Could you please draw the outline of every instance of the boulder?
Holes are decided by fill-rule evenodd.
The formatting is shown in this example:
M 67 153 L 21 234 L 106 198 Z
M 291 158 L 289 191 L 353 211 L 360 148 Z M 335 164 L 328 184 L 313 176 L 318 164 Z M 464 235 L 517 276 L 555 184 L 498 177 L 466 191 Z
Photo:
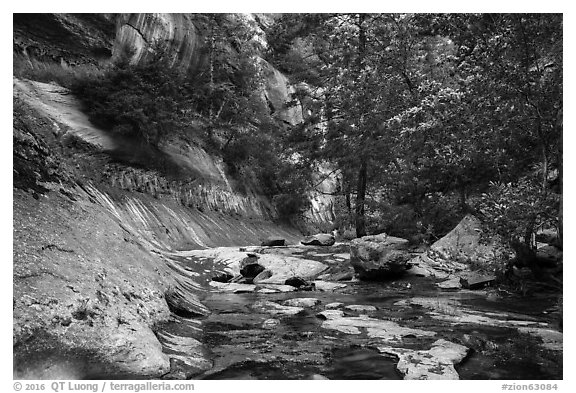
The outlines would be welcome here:
M 222 282 L 223 283 L 227 283 L 231 281 L 234 277 L 232 274 L 226 273 L 222 273 L 222 274 L 212 277 L 212 281 Z
M 251 263 L 253 264 L 248 264 L 243 267 L 240 271 L 241 275 L 245 277 L 251 279 L 253 279 L 265 270 L 265 268 L 261 265 L 257 263 Z
M 410 267 L 408 261 L 412 258 L 408 248 L 408 240 L 390 236 L 383 234 L 372 236 L 366 236 L 352 241 L 350 247 L 350 262 L 360 280 L 375 280 L 393 278 L 403 273 Z
M 453 289 L 460 289 L 462 286 L 460 277 L 453 277 L 447 280 L 436 284 L 439 288 L 444 289 L 450 290 Z
M 266 269 L 262 271 L 252 279 L 254 284 L 258 284 L 265 280 L 266 280 L 272 277 L 273 274 L 272 271 Z
M 261 246 L 273 247 L 276 246 L 286 246 L 286 241 L 284 238 L 274 237 L 268 237 L 268 238 L 263 241 L 262 240 Z
M 486 275 L 475 272 L 471 272 L 467 274 L 463 274 L 460 278 L 460 282 L 462 286 L 467 289 L 479 289 L 494 282 L 496 278 L 494 275 Z
M 287 285 L 289 285 L 298 288 L 305 286 L 308 286 L 309 284 L 308 282 L 299 277 L 293 277 L 288 279 L 287 279 L 284 284 Z
M 335 237 L 331 234 L 316 234 L 316 235 L 308 237 L 307 237 L 301 241 L 301 244 L 305 245 L 326 246 L 330 246 L 334 245 L 335 241 Z
M 480 220 L 471 214 L 465 216 L 455 228 L 446 235 L 433 244 L 428 252 L 428 256 L 436 262 L 441 261 L 449 265 L 459 262 L 489 263 L 501 259 L 509 259 L 511 251 L 499 238 L 495 237 L 482 239 L 483 232 Z M 461 270 L 459 265 L 452 270 Z

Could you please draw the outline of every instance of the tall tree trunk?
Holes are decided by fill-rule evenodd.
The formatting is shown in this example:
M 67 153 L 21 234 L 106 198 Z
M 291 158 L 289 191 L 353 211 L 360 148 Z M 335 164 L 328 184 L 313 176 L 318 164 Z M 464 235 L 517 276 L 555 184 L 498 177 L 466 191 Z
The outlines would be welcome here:
M 356 233 L 357 237 L 361 237 L 366 235 L 365 208 L 365 200 L 367 180 L 367 163 L 366 159 L 362 159 L 358 175 L 357 190 L 357 194 L 355 208 L 355 214 Z
M 357 181 L 357 194 L 355 208 L 355 218 L 356 234 L 358 238 L 366 235 L 365 208 L 365 200 L 367 180 L 367 158 L 363 157 L 361 160 Z M 364 66 L 364 60 L 366 52 L 366 42 L 367 44 L 366 33 L 364 23 L 367 15 L 359 13 L 357 17 L 358 35 L 359 41 L 357 62 L 358 72 L 362 73 Z M 359 116 L 358 125 L 362 129 L 362 115 Z M 364 147 L 365 140 L 361 140 L 361 147 Z M 361 109 L 358 113 L 362 113 Z

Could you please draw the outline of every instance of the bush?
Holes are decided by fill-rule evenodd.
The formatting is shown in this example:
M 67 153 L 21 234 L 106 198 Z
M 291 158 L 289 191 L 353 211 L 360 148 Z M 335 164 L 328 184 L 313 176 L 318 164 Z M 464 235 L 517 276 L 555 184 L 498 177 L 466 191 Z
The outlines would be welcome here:
M 19 55 L 13 55 L 13 75 L 19 78 L 32 80 L 47 83 L 55 82 L 64 87 L 70 88 L 80 81 L 92 80 L 103 76 L 105 72 L 103 68 L 92 64 L 86 64 L 71 66 L 65 64 L 52 62 L 45 62 Z
M 492 231 L 502 236 L 514 246 L 521 242 L 531 249 L 535 249 L 535 234 L 540 228 L 553 227 L 558 228 L 559 223 L 558 219 L 560 203 L 560 195 L 542 189 L 537 179 L 530 177 L 525 177 L 514 183 L 492 183 L 489 191 L 483 194 L 478 204 L 478 209 L 482 216 L 484 221 Z
M 157 50 L 153 59 L 145 64 L 132 65 L 125 61 L 119 63 L 100 77 L 78 80 L 72 87 L 72 92 L 82 100 L 92 122 L 115 133 L 134 137 L 146 144 L 156 147 L 163 140 L 186 128 L 190 120 L 187 109 L 191 97 L 183 76 L 177 70 L 170 67 L 169 59 L 162 50 Z

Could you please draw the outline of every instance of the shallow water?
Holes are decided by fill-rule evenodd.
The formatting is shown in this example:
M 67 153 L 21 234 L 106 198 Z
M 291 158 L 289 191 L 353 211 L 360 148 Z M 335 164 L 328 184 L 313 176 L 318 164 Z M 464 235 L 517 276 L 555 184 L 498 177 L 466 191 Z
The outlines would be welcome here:
M 562 353 L 540 347 L 540 338 L 521 333 L 514 327 L 506 324 L 508 320 L 520 320 L 534 323 L 549 324 L 545 328 L 555 328 L 553 317 L 545 312 L 555 303 L 555 295 L 525 298 L 500 293 L 494 289 L 475 291 L 442 291 L 435 284 L 438 280 L 420 277 L 407 277 L 389 282 L 346 282 L 347 286 L 334 292 L 302 291 L 283 293 L 227 293 L 212 291 L 205 292 L 200 300 L 212 313 L 201 321 L 202 332 L 199 338 L 204 344 L 214 368 L 194 378 L 215 379 L 317 379 L 318 375 L 330 379 L 400 379 L 404 377 L 396 370 L 397 358 L 382 353 L 376 348 L 390 344 L 377 337 L 372 337 L 362 328 L 360 334 L 349 334 L 321 327 L 323 320 L 316 315 L 330 303 L 339 302 L 348 305 L 366 305 L 376 307 L 376 311 L 359 312 L 341 308 L 347 317 L 357 317 L 364 314 L 373 319 L 394 322 L 401 326 L 435 332 L 433 337 L 403 336 L 401 342 L 391 345 L 414 350 L 427 350 L 435 340 L 444 339 L 471 349 L 467 357 L 455 367 L 461 379 L 562 379 Z M 275 315 L 251 306 L 260 301 L 270 301 L 281 304 L 290 298 L 317 298 L 321 302 L 295 315 Z M 462 316 L 479 316 L 495 323 L 456 323 L 450 320 Z

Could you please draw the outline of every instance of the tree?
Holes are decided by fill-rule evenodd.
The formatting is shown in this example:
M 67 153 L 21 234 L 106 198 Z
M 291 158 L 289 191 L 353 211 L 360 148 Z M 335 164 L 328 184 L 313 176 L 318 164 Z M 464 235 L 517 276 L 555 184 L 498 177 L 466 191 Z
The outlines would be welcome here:
M 418 86 L 421 82 L 416 63 L 420 44 L 414 16 L 398 14 L 337 14 L 327 15 L 304 16 L 301 23 L 293 23 L 307 34 L 306 39 L 312 44 L 304 46 L 313 48 L 314 56 L 308 53 L 303 63 L 316 67 L 316 71 L 304 74 L 307 83 L 319 85 L 322 104 L 321 115 L 315 119 L 322 126 L 314 128 L 321 152 L 315 157 L 333 162 L 340 168 L 344 179 L 346 198 L 350 195 L 353 186 L 355 195 L 354 212 L 357 237 L 366 235 L 366 205 L 367 191 L 370 185 L 378 185 L 381 172 L 398 159 L 395 148 L 400 137 L 398 128 L 391 121 L 419 99 Z
M 486 191 L 495 182 L 514 181 L 538 171 L 542 190 L 546 192 L 551 167 L 560 168 L 562 88 L 561 15 L 452 14 L 325 14 L 321 15 L 291 15 L 282 20 L 274 36 L 279 38 L 278 51 L 271 57 L 308 83 L 318 104 L 315 115 L 308 118 L 308 135 L 300 130 L 294 132 L 302 140 L 308 140 L 319 151 L 302 150 L 309 158 L 330 161 L 339 168 L 343 177 L 343 193 L 347 196 L 355 192 L 355 223 L 358 237 L 365 234 L 366 203 L 369 193 L 372 201 L 395 198 L 399 204 L 405 201 L 413 206 L 417 215 L 425 215 L 425 203 L 433 195 L 458 195 L 459 212 L 464 213 L 474 208 L 468 204 L 469 196 Z M 369 203 L 373 210 L 378 204 Z

